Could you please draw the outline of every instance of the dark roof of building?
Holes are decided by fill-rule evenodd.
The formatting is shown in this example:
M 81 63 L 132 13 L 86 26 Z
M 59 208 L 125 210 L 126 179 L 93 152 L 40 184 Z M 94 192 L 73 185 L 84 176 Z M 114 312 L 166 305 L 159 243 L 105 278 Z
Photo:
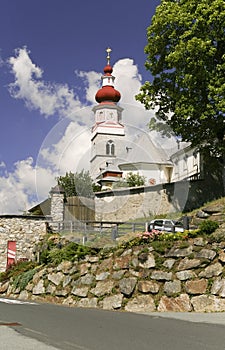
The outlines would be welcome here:
M 35 206 L 29 209 L 28 212 L 32 215 L 37 215 L 50 216 L 51 214 L 51 200 L 52 199 L 48 198 Z

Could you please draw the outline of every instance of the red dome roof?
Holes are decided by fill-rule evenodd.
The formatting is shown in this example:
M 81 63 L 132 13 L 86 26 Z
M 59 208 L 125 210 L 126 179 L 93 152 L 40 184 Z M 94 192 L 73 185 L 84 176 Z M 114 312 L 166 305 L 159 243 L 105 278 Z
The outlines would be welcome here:
M 104 71 L 105 75 L 112 75 L 110 74 L 114 71 L 113 70 L 112 68 L 109 64 L 105 66 Z
M 115 89 L 111 86 L 104 86 L 96 93 L 95 98 L 98 103 L 109 101 L 111 102 L 115 102 L 115 103 L 119 101 L 121 97 L 120 92 Z

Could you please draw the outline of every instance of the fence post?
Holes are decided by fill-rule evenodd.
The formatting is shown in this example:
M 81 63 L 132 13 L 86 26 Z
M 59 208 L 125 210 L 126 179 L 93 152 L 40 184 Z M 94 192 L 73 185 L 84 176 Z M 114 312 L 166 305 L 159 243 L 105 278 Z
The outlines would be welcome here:
M 187 215 L 183 217 L 183 226 L 185 230 L 189 230 L 189 218 Z
M 145 225 L 145 232 L 148 232 L 148 222 L 146 222 Z
M 87 237 L 85 236 L 83 236 L 82 241 L 82 243 L 84 246 L 87 241 Z
M 116 239 L 118 236 L 118 224 L 116 224 L 116 225 L 112 227 L 112 235 L 111 233 L 112 240 L 116 240 Z

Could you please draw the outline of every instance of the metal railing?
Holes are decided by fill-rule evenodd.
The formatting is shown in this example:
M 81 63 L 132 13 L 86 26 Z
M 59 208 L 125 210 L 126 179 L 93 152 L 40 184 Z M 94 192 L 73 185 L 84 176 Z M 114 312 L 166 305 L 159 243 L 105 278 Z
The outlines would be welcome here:
M 62 235 L 68 235 L 72 236 L 74 241 L 78 242 L 83 244 L 88 241 L 93 241 L 101 237 L 107 238 L 115 241 L 119 237 L 120 237 L 129 233 L 142 232 L 146 230 L 146 222 L 130 222 L 94 221 L 84 221 L 86 222 L 78 221 L 64 221 L 62 222 L 52 222 L 50 225 L 54 232 L 58 232 Z

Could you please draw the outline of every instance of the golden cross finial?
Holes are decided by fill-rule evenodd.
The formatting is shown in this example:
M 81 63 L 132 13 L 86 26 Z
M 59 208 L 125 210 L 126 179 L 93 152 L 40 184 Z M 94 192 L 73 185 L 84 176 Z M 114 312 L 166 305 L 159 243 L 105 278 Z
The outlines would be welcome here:
M 107 64 L 110 65 L 110 54 L 112 51 L 112 49 L 108 47 L 106 50 L 107 54 Z

